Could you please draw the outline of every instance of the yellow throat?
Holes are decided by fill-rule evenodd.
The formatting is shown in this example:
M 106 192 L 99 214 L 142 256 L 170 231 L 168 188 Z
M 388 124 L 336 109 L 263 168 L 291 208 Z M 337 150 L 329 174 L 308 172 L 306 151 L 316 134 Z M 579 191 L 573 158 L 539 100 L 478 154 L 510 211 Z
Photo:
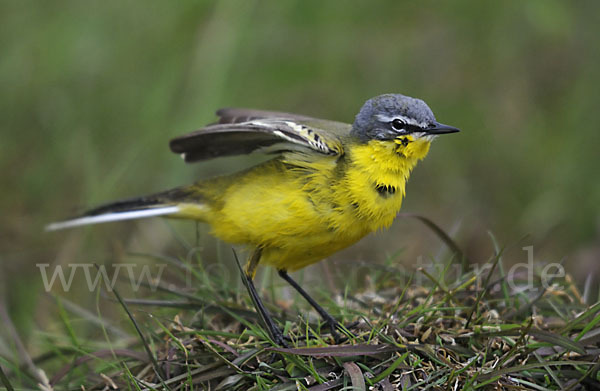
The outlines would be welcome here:
M 402 201 L 405 195 L 405 185 L 414 166 L 427 155 L 432 141 L 423 138 L 415 139 L 411 134 L 392 141 L 384 141 L 372 140 L 365 144 L 353 146 L 349 151 L 351 164 L 342 183 L 352 203 L 358 203 L 357 213 L 369 226 L 369 231 L 374 231 L 380 228 L 389 227 L 401 207 Z

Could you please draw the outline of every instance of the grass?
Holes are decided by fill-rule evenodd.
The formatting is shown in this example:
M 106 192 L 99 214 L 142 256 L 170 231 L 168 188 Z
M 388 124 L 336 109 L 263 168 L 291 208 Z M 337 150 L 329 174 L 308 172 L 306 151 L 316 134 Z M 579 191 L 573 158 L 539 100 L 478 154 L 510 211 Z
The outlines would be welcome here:
M 248 298 L 218 278 L 208 276 L 198 258 L 186 263 L 170 257 L 172 278 L 179 278 L 180 284 L 159 284 L 155 294 L 147 286 L 149 299 L 126 299 L 120 294 L 121 286 L 112 292 L 97 291 L 99 301 L 103 295 L 113 301 L 136 332 L 113 333 L 122 326 L 108 323 L 98 308 L 96 314 L 87 313 L 86 317 L 102 331 L 97 341 L 85 340 L 77 335 L 72 308 L 64 299 L 59 300 L 59 316 L 64 326 L 64 337 L 50 336 L 54 347 L 25 366 L 18 366 L 0 357 L 0 380 L 8 390 L 19 389 L 69 390 L 73 389 L 182 390 L 200 389 L 213 390 L 416 390 L 495 389 L 567 390 L 598 389 L 600 385 L 600 302 L 589 306 L 581 297 L 589 297 L 589 292 L 580 292 L 567 275 L 545 280 L 537 274 L 532 285 L 523 285 L 522 276 L 505 274 L 501 251 L 497 251 L 489 260 L 490 268 L 453 275 L 450 271 L 456 260 L 450 260 L 434 270 L 419 268 L 410 275 L 406 284 L 398 284 L 399 270 L 392 259 L 385 265 L 374 266 L 366 287 L 350 289 L 327 300 L 320 298 L 329 310 L 348 325 L 347 340 L 336 346 L 326 326 L 322 327 L 314 314 L 283 307 L 267 297 L 265 302 L 289 336 L 289 348 L 274 346 L 267 332 L 261 326 Z M 191 292 L 179 288 L 190 274 L 197 289 Z M 458 248 L 445 233 L 441 237 L 451 246 Z M 425 220 L 435 231 L 437 226 Z

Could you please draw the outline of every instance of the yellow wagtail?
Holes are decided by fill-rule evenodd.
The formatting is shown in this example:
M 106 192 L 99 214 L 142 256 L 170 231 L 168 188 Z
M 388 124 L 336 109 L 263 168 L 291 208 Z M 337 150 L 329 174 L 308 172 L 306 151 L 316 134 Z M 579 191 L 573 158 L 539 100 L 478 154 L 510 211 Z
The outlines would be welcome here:
M 258 265 L 270 265 L 312 305 L 329 325 L 336 340 L 338 323 L 286 274 L 314 263 L 356 242 L 372 231 L 390 226 L 400 208 L 405 192 L 405 184 L 413 167 L 427 155 L 432 141 L 437 135 L 458 132 L 456 128 L 438 123 L 429 107 L 421 100 L 397 94 L 385 94 L 368 100 L 361 109 L 352 125 L 287 113 L 228 108 L 217 111 L 220 122 L 171 140 L 170 148 L 188 163 L 219 157 L 259 152 L 276 155 L 273 159 L 231 175 L 212 178 L 152 195 L 119 201 L 93 209 L 75 219 L 51 224 L 47 229 L 54 230 L 88 224 L 156 216 L 190 219 L 209 223 L 215 236 L 229 243 L 246 245 L 252 251 L 245 268 L 245 282 L 254 303 L 276 344 L 285 345 L 283 335 L 260 300 L 252 282 Z

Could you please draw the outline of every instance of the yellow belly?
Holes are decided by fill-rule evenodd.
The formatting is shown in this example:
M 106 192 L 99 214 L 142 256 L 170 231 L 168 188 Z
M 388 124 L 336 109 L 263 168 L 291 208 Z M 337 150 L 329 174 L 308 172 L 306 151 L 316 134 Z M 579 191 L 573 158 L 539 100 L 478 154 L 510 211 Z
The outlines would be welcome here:
M 406 180 L 414 164 L 427 153 L 429 143 L 421 148 L 424 153 L 420 158 L 409 158 L 398 151 L 399 146 L 393 142 L 372 141 L 368 144 L 354 146 L 343 159 L 325 156 L 300 162 L 293 154 L 269 161 L 242 173 L 201 182 L 193 186 L 208 205 L 195 217 L 210 224 L 214 235 L 227 242 L 263 248 L 260 263 L 291 271 L 307 266 L 353 244 L 372 231 L 390 225 L 401 206 Z

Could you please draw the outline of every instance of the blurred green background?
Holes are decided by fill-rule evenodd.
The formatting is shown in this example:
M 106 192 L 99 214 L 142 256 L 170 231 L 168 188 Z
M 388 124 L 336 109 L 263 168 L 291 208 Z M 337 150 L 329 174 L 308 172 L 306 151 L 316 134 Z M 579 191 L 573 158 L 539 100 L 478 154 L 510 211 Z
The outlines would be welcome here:
M 485 261 L 494 250 L 488 231 L 503 245 L 513 249 L 513 261 L 526 261 L 522 246 L 535 245 L 536 260 L 557 261 L 566 256 L 566 266 L 579 278 L 598 270 L 600 254 L 600 128 L 597 109 L 600 99 L 600 2 L 527 1 L 381 2 L 291 0 L 278 2 L 252 1 L 0 2 L 0 46 L 1 122 L 0 161 L 2 218 L 0 222 L 0 291 L 16 324 L 25 335 L 49 321 L 56 311 L 44 293 L 36 263 L 106 262 L 129 250 L 166 254 L 177 246 L 175 235 L 194 241 L 195 225 L 157 220 L 121 223 L 55 233 L 43 233 L 43 225 L 106 201 L 157 191 L 244 165 L 244 159 L 232 159 L 187 166 L 167 148 L 168 139 L 214 121 L 214 110 L 225 105 L 289 111 L 350 122 L 365 100 L 380 93 L 397 92 L 425 99 L 441 122 L 462 128 L 461 134 L 440 138 L 410 179 L 404 210 L 424 214 L 449 231 L 476 261 Z M 413 264 L 416 256 L 435 257 L 443 247 L 433 235 L 414 221 L 397 220 L 391 230 L 371 236 L 355 247 L 336 256 L 333 262 L 379 262 L 402 249 L 398 262 Z M 229 257 L 229 247 L 208 237 L 202 229 L 201 241 L 207 258 Z

